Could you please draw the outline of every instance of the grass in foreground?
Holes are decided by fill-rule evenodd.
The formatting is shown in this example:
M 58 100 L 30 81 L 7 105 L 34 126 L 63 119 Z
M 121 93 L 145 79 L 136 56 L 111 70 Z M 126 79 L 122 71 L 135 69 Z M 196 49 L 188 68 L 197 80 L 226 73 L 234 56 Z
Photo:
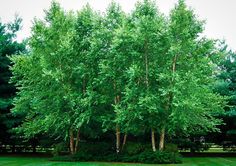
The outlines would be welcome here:
M 49 161 L 49 158 L 28 157 L 0 157 L 0 166 L 108 166 L 112 165 L 113 166 L 147 166 L 150 164 L 140 164 L 116 163 L 96 162 L 59 162 Z M 163 164 L 160 166 L 236 166 L 236 157 L 234 158 L 210 157 L 193 157 L 189 158 L 184 158 L 183 163 L 184 164 Z M 159 165 L 153 164 L 154 165 L 158 166 Z

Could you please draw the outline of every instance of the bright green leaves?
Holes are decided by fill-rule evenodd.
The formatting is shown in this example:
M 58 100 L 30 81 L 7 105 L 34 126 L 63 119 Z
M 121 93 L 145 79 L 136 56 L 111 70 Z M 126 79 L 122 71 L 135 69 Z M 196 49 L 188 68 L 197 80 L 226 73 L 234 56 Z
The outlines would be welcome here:
M 130 64 L 126 67 L 125 74 L 125 79 L 127 82 L 125 85 L 118 115 L 118 120 L 124 121 L 120 124 L 129 124 L 126 129 L 132 132 L 132 128 L 136 133 L 137 131 L 136 126 L 139 126 L 145 130 L 142 131 L 149 130 L 152 128 L 157 128 L 160 121 L 159 117 L 160 103 L 160 95 L 158 89 L 160 88 L 159 81 L 159 75 L 161 70 L 163 70 L 164 64 L 162 59 L 165 55 L 164 50 L 168 50 L 168 45 L 165 45 L 166 39 L 162 40 L 166 30 L 164 17 L 159 13 L 153 2 L 146 1 L 137 4 L 135 9 L 130 18 L 130 22 L 125 25 L 127 33 L 122 33 L 127 35 L 126 39 L 129 39 L 130 41 L 128 45 L 129 49 L 118 50 L 122 53 L 121 54 L 128 55 Z
M 194 14 L 192 10 L 188 9 L 188 8 L 184 2 L 184 1 L 181 0 L 175 7 L 171 12 L 170 17 L 170 31 L 173 35 L 174 39 L 181 43 L 178 44 L 182 44 L 181 42 L 190 40 L 197 39 L 198 35 L 203 31 L 203 22 L 198 20 L 196 15 Z
M 195 130 L 204 131 L 215 130 L 220 121 L 214 117 L 218 111 L 222 113 L 224 104 L 223 98 L 213 93 L 212 85 L 214 80 L 213 75 L 213 71 L 215 68 L 214 62 L 210 57 L 215 55 L 214 49 L 215 51 L 214 42 L 200 37 L 203 29 L 201 20 L 200 22 L 192 11 L 188 9 L 184 2 L 185 1 L 180 1 L 178 5 L 172 10 L 170 16 L 169 33 L 170 47 L 168 52 L 170 67 L 169 72 L 171 76 L 170 78 L 168 74 L 164 74 L 161 78 L 164 82 L 170 82 L 166 89 L 169 89 L 169 93 L 173 96 L 170 112 L 171 118 L 169 119 L 172 124 L 168 128 L 173 131 L 180 128 L 179 123 L 184 131 L 185 132 L 195 132 Z M 165 88 L 162 89 L 166 94 Z M 165 78 L 170 80 L 166 81 Z
M 57 3 L 52 3 L 51 9 L 47 11 L 45 20 L 35 21 L 32 36 L 30 40 L 31 51 L 30 56 L 14 58 L 12 59 L 15 64 L 13 68 L 13 80 L 20 90 L 18 96 L 15 100 L 15 106 L 12 112 L 25 111 L 27 121 L 21 126 L 27 135 L 45 132 L 62 136 L 67 136 L 68 129 L 86 131 L 93 131 L 92 126 L 101 126 L 106 129 L 113 129 L 119 125 L 122 133 L 143 133 L 152 130 L 159 131 L 165 127 L 168 134 L 174 134 L 177 130 L 187 134 L 196 131 L 215 131 L 217 126 L 221 122 L 213 116 L 222 110 L 224 104 L 223 99 L 212 91 L 213 76 L 217 59 L 212 58 L 218 54 L 213 41 L 200 37 L 203 29 L 202 22 L 197 19 L 193 12 L 187 8 L 184 2 L 180 1 L 172 11 L 168 19 L 161 14 L 156 7 L 154 2 L 147 0 L 137 3 L 135 10 L 129 15 L 125 14 L 118 4 L 112 3 L 105 14 L 101 15 L 95 12 L 88 5 L 76 14 L 64 12 Z
M 51 131 L 51 135 L 59 133 L 68 129 L 71 124 L 69 117 L 73 115 L 75 104 L 74 94 L 69 92 L 74 91 L 72 81 L 70 64 L 71 66 L 73 52 L 71 45 L 72 38 L 74 35 L 74 28 L 75 20 L 72 13 L 65 13 L 58 4 L 53 3 L 51 9 L 47 12 L 46 21 L 35 21 L 35 23 L 32 36 L 30 40 L 30 46 L 32 50 L 29 56 L 15 57 L 12 59 L 15 65 L 12 69 L 14 76 L 11 81 L 17 81 L 16 84 L 20 90 L 18 96 L 15 100 L 15 106 L 12 112 L 17 113 L 23 110 L 26 114 L 26 121 L 21 128 L 27 136 L 31 135 L 32 136 L 38 133 L 47 132 Z

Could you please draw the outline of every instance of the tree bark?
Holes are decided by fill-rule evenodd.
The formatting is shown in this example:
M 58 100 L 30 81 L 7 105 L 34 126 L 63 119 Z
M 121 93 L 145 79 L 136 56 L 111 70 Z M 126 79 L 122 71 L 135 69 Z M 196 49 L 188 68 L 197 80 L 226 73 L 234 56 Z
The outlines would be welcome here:
M 172 76 L 170 84 L 170 86 L 172 86 L 173 88 L 174 84 L 174 73 L 176 72 L 176 68 L 177 60 L 178 56 L 176 54 L 173 58 L 172 65 Z M 163 125 L 163 128 L 161 129 L 160 138 L 159 145 L 159 149 L 161 152 L 164 148 L 165 138 L 165 128 Z M 167 98 L 168 98 L 167 103 L 165 107 L 165 111 L 169 111 L 171 109 L 174 95 L 173 92 L 170 92 Z
M 149 70 L 149 65 L 148 61 L 149 63 L 148 56 L 148 41 L 146 40 L 144 45 L 144 49 L 145 63 L 145 77 L 146 89 L 148 92 L 149 86 L 149 76 L 148 78 Z M 151 132 L 151 137 L 152 149 L 155 153 L 156 149 L 155 137 L 155 133 L 152 127 Z
M 78 129 L 76 139 L 75 149 L 75 153 L 78 152 L 79 143 L 80 139 L 80 129 Z
M 148 91 L 149 84 L 149 80 L 148 75 L 149 71 L 148 56 L 148 45 L 146 40 L 145 45 L 145 49 L 144 47 L 145 51 L 144 49 L 145 63 L 145 77 L 146 87 Z
M 120 129 L 118 125 L 116 125 L 116 152 L 119 153 L 120 151 Z
M 127 138 L 127 134 L 125 134 L 123 139 L 122 150 L 123 150 L 126 143 Z
M 70 129 L 69 133 L 70 135 L 70 150 L 71 154 L 74 154 L 75 153 L 74 144 L 74 138 L 73 129 Z
M 174 74 L 176 71 L 177 57 L 177 55 L 175 55 L 173 59 L 172 66 L 172 73 L 171 86 L 174 86 L 174 80 L 175 82 L 174 78 Z M 173 92 L 170 92 L 168 102 L 169 102 L 168 105 L 169 109 L 170 108 L 172 104 L 174 94 L 173 96 Z
M 155 136 L 155 133 L 153 129 L 151 129 L 151 135 L 152 149 L 154 153 L 156 150 Z
M 116 124 L 116 152 L 119 153 L 120 151 L 120 128 L 118 124 Z M 114 100 L 114 104 L 117 105 L 119 103 L 120 99 L 119 95 L 117 95 L 117 90 L 116 83 L 114 80 L 113 86 L 115 95 Z
M 164 147 L 165 137 L 165 129 L 164 126 L 161 130 L 160 136 L 159 149 L 161 151 L 163 151 Z

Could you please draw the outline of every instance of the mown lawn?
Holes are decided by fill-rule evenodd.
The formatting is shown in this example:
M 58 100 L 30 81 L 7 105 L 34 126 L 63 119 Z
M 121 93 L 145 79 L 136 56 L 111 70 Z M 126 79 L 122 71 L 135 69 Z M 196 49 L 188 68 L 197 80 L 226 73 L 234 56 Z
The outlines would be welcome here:
M 120 163 L 116 163 L 96 162 L 59 162 L 49 161 L 49 158 L 29 157 L 0 157 L 0 166 L 111 166 L 109 165 L 116 166 L 146 166 L 149 164 L 136 164 Z M 176 166 L 236 166 L 236 157 L 234 158 L 210 157 L 192 157 L 190 158 L 184 158 L 184 163 L 175 165 Z M 160 166 L 174 166 L 174 164 L 164 164 Z

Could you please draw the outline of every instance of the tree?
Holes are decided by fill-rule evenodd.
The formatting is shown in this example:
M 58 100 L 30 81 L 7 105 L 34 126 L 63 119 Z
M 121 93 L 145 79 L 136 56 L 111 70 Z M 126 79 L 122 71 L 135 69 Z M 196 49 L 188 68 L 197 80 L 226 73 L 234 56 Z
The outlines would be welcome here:
M 236 144 L 235 140 L 236 134 L 235 125 L 236 127 L 236 74 L 236 63 L 235 65 L 236 56 L 235 52 L 231 51 L 232 50 L 228 51 L 227 45 L 224 43 L 222 43 L 220 49 L 223 55 L 226 55 L 218 65 L 219 71 L 216 73 L 218 80 L 215 85 L 215 91 L 221 95 L 225 97 L 227 97 L 227 106 L 223 109 L 225 109 L 225 111 L 222 115 L 218 115 L 224 120 L 225 125 L 220 126 L 221 132 L 220 134 L 213 134 L 212 136 L 218 139 L 214 140 L 221 145 L 224 141 L 230 141 L 230 145 Z
M 128 28 L 129 33 L 123 33 L 131 35 L 125 37 L 130 39 L 128 49 L 121 50 L 126 56 L 130 57 L 130 63 L 125 72 L 127 82 L 123 92 L 124 94 L 123 100 L 119 109 L 118 107 L 120 123 L 125 124 L 126 130 L 134 133 L 138 131 L 143 133 L 151 130 L 151 142 L 153 151 L 156 151 L 155 136 L 155 131 L 157 130 L 161 120 L 159 115 L 160 111 L 160 102 L 161 100 L 159 91 L 160 87 L 158 78 L 160 73 L 161 73 L 165 64 L 165 54 L 168 48 L 167 38 L 165 38 L 167 21 L 162 14 L 158 12 L 154 2 L 147 0 L 141 3 L 137 3 L 136 7 L 130 18 L 130 24 Z
M 116 133 L 116 152 L 119 153 L 121 144 L 120 137 L 121 128 L 120 124 L 115 121 L 117 116 L 115 108 L 120 102 L 122 97 L 122 92 L 124 88 L 125 83 L 123 77 L 123 72 L 127 62 L 126 59 L 127 59 L 124 55 L 120 55 L 117 51 L 117 49 L 122 49 L 117 45 L 124 44 L 122 39 L 117 39 L 117 35 L 119 35 L 118 29 L 124 25 L 125 15 L 121 9 L 121 7 L 113 2 L 109 6 L 106 14 L 102 23 L 102 28 L 100 32 L 103 36 L 102 39 L 95 39 L 97 44 L 96 48 L 100 47 L 100 51 L 94 54 L 101 55 L 101 60 L 99 64 L 100 67 L 98 80 L 100 80 L 100 84 L 103 88 L 103 93 L 106 106 L 107 104 L 110 111 L 103 115 L 103 119 L 105 123 L 104 128 L 108 129 L 112 128 Z M 99 45 L 99 40 L 103 40 L 102 45 Z
M 73 125 L 73 127 L 78 131 L 77 135 L 81 129 L 87 134 L 93 130 L 88 130 L 88 124 L 91 123 L 91 119 L 96 122 L 95 117 L 98 105 L 100 100 L 99 101 L 100 96 L 98 92 L 97 76 L 99 72 L 99 64 L 101 57 L 97 56 L 97 54 L 93 52 L 94 50 L 92 46 L 94 40 L 94 36 L 96 36 L 95 31 L 100 28 L 100 23 L 101 19 L 99 15 L 92 10 L 88 4 L 78 13 L 76 22 L 75 27 L 75 32 L 72 43 L 71 48 L 72 46 L 74 56 L 69 58 L 74 63 L 68 63 L 72 69 L 71 74 L 72 72 L 75 82 L 74 87 L 79 89 L 72 89 L 71 94 L 78 95 L 75 102 L 78 103 L 78 109 L 75 115 L 75 119 Z M 77 150 L 78 142 L 80 137 L 77 137 L 76 142 L 75 149 L 75 153 Z M 73 66 L 70 65 L 73 64 Z
M 24 123 L 18 127 L 18 131 L 23 132 L 26 138 L 30 138 L 39 133 L 60 136 L 67 139 L 70 130 L 76 117 L 74 115 L 78 109 L 76 103 L 76 98 L 79 96 L 73 96 L 75 95 L 68 92 L 72 91 L 74 81 L 74 77 L 71 66 L 73 66 L 71 56 L 73 56 L 71 47 L 70 46 L 72 38 L 72 34 L 74 34 L 75 16 L 71 13 L 65 13 L 57 3 L 52 3 L 50 10 L 46 12 L 45 20 L 36 20 L 33 27 L 33 34 L 30 40 L 30 45 L 31 51 L 29 56 L 18 56 L 12 58 L 14 65 L 12 69 L 14 75 L 12 81 L 16 83 L 16 85 L 19 90 L 18 96 L 14 102 L 15 106 L 12 111 L 15 114 L 23 112 L 27 115 Z M 75 151 L 72 148 L 72 153 Z
M 28 138 L 40 133 L 42 134 L 46 133 L 52 136 L 61 137 L 69 140 L 71 154 L 78 152 L 79 143 L 81 132 L 88 134 L 89 129 L 88 125 L 92 116 L 96 113 L 96 108 L 99 102 L 99 95 L 97 91 L 96 78 L 98 74 L 98 66 L 100 57 L 96 54 L 92 54 L 93 48 L 92 48 L 94 32 L 100 25 L 100 18 L 88 5 L 78 12 L 76 16 L 71 12 L 65 13 L 58 4 L 54 2 L 49 11 L 46 12 L 45 20 L 36 20 L 33 29 L 33 35 L 30 40 L 30 46 L 32 50 L 29 56 L 25 57 L 13 57 L 12 59 L 15 64 L 12 69 L 14 74 L 12 81 L 15 82 L 20 91 L 15 101 L 15 105 L 13 112 L 16 114 L 22 111 L 26 112 L 26 122 L 17 130 L 22 130 L 27 138 Z
M 164 109 L 163 116 L 163 120 L 161 128 L 159 149 L 162 150 L 164 147 L 164 141 L 165 129 L 168 132 L 175 131 L 181 129 L 186 133 L 202 131 L 213 131 L 217 130 L 217 125 L 221 124 L 221 120 L 216 118 L 217 114 L 223 111 L 224 103 L 224 99 L 213 91 L 212 85 L 214 84 L 213 72 L 214 72 L 216 65 L 212 59 L 217 56 L 217 50 L 214 46 L 214 42 L 200 36 L 203 29 L 203 23 L 197 20 L 197 18 L 192 11 L 188 9 L 183 0 L 180 0 L 176 7 L 171 11 L 170 18 L 169 32 L 170 40 L 170 47 L 167 55 L 170 57 L 168 62 L 169 66 L 161 77 L 165 84 L 162 93 L 164 103 L 163 108 Z
M 222 97 L 214 93 L 212 86 L 214 83 L 213 73 L 215 66 L 212 56 L 216 56 L 217 50 L 214 46 L 214 42 L 204 38 L 199 37 L 202 31 L 202 22 L 198 21 L 192 10 L 187 9 L 184 1 L 180 1 L 172 11 L 169 20 L 165 20 L 156 10 L 154 3 L 147 1 L 138 4 L 131 20 L 133 37 L 132 46 L 129 50 L 133 56 L 132 63 L 126 72 L 128 81 L 125 88 L 123 100 L 119 110 L 120 120 L 134 130 L 146 130 L 152 127 L 152 149 L 156 152 L 154 131 L 159 131 L 160 135 L 159 150 L 163 150 L 165 138 L 166 134 L 172 135 L 179 131 L 186 134 L 199 131 L 213 131 L 217 130 L 217 126 L 222 122 L 214 116 L 223 111 L 224 102 Z
M 13 139 L 11 132 L 10 134 L 10 129 L 14 126 L 20 122 L 20 117 L 19 119 L 14 117 L 10 114 L 10 109 L 12 106 L 12 101 L 16 91 L 14 85 L 9 83 L 9 80 L 11 76 L 12 75 L 10 69 L 9 71 L 10 61 L 8 57 L 14 54 L 18 54 L 25 51 L 25 42 L 17 42 L 16 40 L 16 36 L 17 32 L 21 29 L 21 25 L 22 19 L 18 17 L 16 17 L 13 23 L 4 24 L 0 21 L 0 122 L 1 129 L 0 132 L 0 140 L 1 144 L 13 144 L 14 146 L 15 139 Z M 13 150 L 14 152 L 14 147 Z

